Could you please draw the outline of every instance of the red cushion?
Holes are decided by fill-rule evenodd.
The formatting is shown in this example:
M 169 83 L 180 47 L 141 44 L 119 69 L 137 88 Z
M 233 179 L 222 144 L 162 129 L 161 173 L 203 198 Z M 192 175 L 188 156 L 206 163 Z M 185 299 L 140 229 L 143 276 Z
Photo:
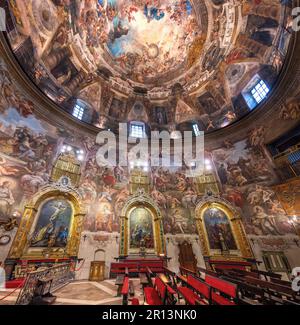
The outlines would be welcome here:
M 189 305 L 196 305 L 196 301 L 200 302 L 202 304 L 208 304 L 196 294 L 190 288 L 184 287 L 178 287 L 178 290 L 179 292 L 183 297 Z
M 210 288 L 206 284 L 190 275 L 189 274 L 187 281 L 187 283 L 193 287 L 197 291 L 202 294 L 205 298 L 209 299 L 210 295 Z
M 125 277 L 123 284 L 123 285 L 121 293 L 123 295 L 128 295 L 129 289 L 129 278 L 127 277 Z
M 226 294 L 230 296 L 231 297 L 236 298 L 237 296 L 237 286 L 234 284 L 219 278 L 213 277 L 206 275 L 206 276 L 205 280 L 207 284 L 213 288 Z
M 155 287 L 159 295 L 163 300 L 166 294 L 167 288 L 164 282 L 158 277 L 156 277 L 155 282 Z
M 225 298 L 214 292 L 212 292 L 212 301 L 219 305 L 223 305 L 232 306 L 237 305 L 232 301 L 230 300 Z
M 136 298 L 133 298 L 132 301 L 132 305 L 140 305 L 139 302 L 140 301 Z
M 163 304 L 156 290 L 152 288 L 148 287 L 147 286 L 144 290 L 145 300 L 148 305 L 155 305 L 153 306 L 163 305 Z
M 169 285 L 165 285 L 167 286 L 167 290 L 169 294 L 174 295 L 176 295 L 176 291 L 171 287 Z

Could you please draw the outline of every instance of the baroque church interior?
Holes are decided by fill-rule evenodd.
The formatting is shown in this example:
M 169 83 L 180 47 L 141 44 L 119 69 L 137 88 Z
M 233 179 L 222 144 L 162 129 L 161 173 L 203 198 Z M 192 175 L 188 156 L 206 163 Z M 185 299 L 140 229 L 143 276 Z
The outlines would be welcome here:
M 295 27 L 294 9 L 300 6 L 298 0 L 1 0 L 0 77 L 0 305 L 52 304 L 57 305 L 299 305 L 300 243 L 300 36 Z M 154 134 L 168 134 L 171 145 L 169 164 L 165 165 L 163 144 L 157 154 L 160 165 L 150 156 L 134 150 L 139 142 L 150 148 L 157 139 Z M 188 133 L 192 141 L 184 146 L 193 156 L 202 151 L 202 173 L 196 172 L 194 159 L 179 165 L 175 163 L 175 150 Z M 113 147 L 99 140 L 99 134 L 114 135 L 118 158 L 116 164 L 103 164 L 98 152 L 106 145 L 105 157 L 110 156 Z M 135 153 L 123 165 L 119 158 L 130 151 Z M 204 136 L 204 150 L 192 145 Z

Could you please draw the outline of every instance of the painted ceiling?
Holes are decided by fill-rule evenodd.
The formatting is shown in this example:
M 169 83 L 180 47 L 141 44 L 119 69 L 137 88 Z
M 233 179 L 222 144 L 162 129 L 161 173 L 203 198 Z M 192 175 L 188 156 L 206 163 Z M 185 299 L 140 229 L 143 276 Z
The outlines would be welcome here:
M 7 0 L 8 22 L 8 39 L 16 57 L 33 82 L 49 97 L 63 109 L 71 113 L 76 103 L 80 103 L 88 109 L 82 120 L 101 128 L 115 128 L 118 122 L 141 119 L 155 129 L 189 129 L 192 123 L 197 122 L 201 130 L 212 131 L 226 126 L 240 119 L 251 111 L 243 93 L 255 76 L 262 78 L 271 89 L 281 71 L 288 48 L 291 32 L 291 1 L 269 0 L 131 0 Z

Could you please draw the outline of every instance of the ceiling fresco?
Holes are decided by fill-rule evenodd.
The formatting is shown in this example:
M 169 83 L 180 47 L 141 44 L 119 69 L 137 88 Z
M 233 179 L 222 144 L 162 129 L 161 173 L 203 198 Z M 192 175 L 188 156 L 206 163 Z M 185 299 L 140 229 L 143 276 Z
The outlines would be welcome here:
M 118 123 L 127 121 L 133 118 L 146 122 L 152 129 L 189 130 L 193 123 L 198 123 L 200 129 L 209 132 L 227 126 L 243 117 L 253 109 L 248 103 L 244 93 L 255 78 L 263 79 L 270 89 L 275 84 L 284 62 L 291 35 L 291 1 L 269 0 L 151 0 L 147 1 L 137 0 L 128 1 L 120 0 L 7 0 L 7 38 L 16 57 L 33 82 L 50 98 L 62 108 L 72 114 L 76 102 L 84 103 L 86 111 L 82 120 L 101 128 L 115 128 Z M 135 114 L 138 105 L 140 114 Z

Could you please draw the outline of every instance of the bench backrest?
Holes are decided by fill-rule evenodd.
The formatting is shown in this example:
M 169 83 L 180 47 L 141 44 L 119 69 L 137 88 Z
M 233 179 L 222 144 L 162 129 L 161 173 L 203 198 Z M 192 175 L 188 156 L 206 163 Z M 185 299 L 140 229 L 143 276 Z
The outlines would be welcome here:
M 201 281 L 190 275 L 189 275 L 187 279 L 187 283 L 198 292 L 206 298 L 209 299 L 210 295 L 210 290 L 209 286 Z
M 167 288 L 164 282 L 158 277 L 156 277 L 155 282 L 155 288 L 157 292 L 163 303 L 165 302 L 166 295 L 167 291 Z
M 129 291 L 129 277 L 125 277 L 123 283 L 121 294 L 124 296 L 124 295 L 128 295 Z
M 212 288 L 227 295 L 232 298 L 237 298 L 237 285 L 221 279 L 207 275 L 206 274 L 205 282 Z

